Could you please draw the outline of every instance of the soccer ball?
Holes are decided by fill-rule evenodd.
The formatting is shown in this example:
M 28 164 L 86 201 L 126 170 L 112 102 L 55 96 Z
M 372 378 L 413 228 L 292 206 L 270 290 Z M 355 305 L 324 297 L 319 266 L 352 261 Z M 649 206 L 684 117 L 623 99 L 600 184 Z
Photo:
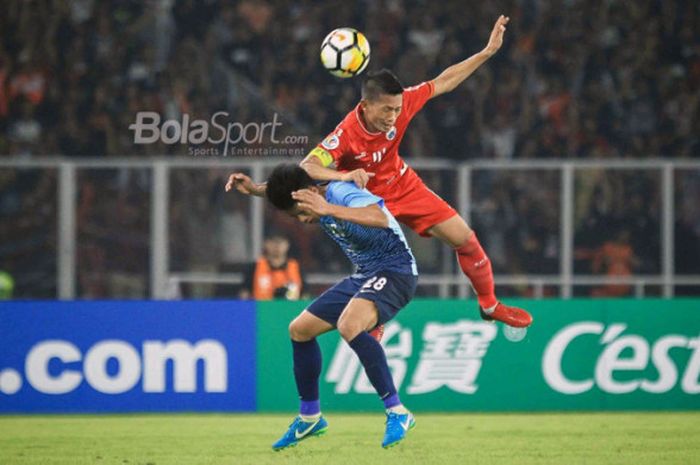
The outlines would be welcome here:
M 338 28 L 329 33 L 322 42 L 320 56 L 323 66 L 332 74 L 338 77 L 345 78 L 352 77 L 359 74 L 365 69 L 369 62 L 370 56 L 370 48 L 369 43 L 364 35 L 360 32 L 351 28 Z

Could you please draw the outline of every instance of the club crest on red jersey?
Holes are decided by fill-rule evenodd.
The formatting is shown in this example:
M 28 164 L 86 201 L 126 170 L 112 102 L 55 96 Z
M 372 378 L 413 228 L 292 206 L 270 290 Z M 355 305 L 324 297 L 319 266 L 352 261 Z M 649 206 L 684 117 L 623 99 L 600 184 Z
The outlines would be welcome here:
M 386 138 L 391 141 L 392 140 L 395 138 L 396 134 L 397 131 L 395 126 L 391 126 L 393 127 L 386 133 Z

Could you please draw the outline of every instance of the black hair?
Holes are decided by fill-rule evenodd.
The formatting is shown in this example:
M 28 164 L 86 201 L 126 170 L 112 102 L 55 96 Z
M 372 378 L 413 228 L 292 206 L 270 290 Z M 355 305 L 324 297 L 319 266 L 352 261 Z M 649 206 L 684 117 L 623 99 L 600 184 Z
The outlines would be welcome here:
M 403 93 L 403 86 L 396 76 L 389 69 L 381 69 L 381 70 L 368 73 L 368 74 L 363 83 L 361 92 L 363 100 L 375 100 L 381 95 L 387 94 L 390 95 L 399 95 Z
M 292 209 L 296 202 L 291 196 L 292 192 L 309 187 L 314 185 L 314 181 L 303 168 L 296 164 L 280 164 L 274 168 L 267 181 L 266 194 L 266 198 L 272 205 L 279 209 L 284 211 Z

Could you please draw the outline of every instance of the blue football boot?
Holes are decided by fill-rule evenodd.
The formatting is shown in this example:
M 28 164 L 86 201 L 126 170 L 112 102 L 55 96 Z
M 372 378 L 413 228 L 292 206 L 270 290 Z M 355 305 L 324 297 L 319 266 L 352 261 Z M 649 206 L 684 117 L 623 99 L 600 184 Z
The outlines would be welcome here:
M 381 446 L 384 448 L 389 448 L 395 446 L 403 440 L 409 430 L 415 427 L 415 419 L 411 413 L 401 414 L 390 412 L 388 412 L 387 415 L 385 436 Z
M 310 422 L 306 422 L 302 420 L 301 416 L 297 416 L 294 420 L 285 434 L 276 442 L 271 447 L 276 451 L 295 446 L 302 440 L 314 436 L 320 436 L 326 433 L 328 428 L 328 423 L 322 416 L 317 420 Z

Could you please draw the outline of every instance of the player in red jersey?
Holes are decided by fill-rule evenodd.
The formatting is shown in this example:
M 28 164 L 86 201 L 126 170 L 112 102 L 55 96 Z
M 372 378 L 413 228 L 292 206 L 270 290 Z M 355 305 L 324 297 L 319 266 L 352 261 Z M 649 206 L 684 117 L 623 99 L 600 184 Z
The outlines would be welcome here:
M 344 119 L 300 164 L 312 178 L 322 181 L 352 181 L 384 199 L 387 207 L 396 218 L 422 236 L 437 237 L 454 248 L 462 271 L 469 278 L 478 298 L 481 317 L 487 320 L 497 320 L 515 327 L 528 327 L 532 321 L 530 314 L 524 310 L 502 304 L 496 298 L 491 264 L 475 234 L 456 210 L 426 186 L 414 170 L 405 163 L 398 153 L 400 143 L 411 120 L 428 100 L 451 91 L 501 48 L 509 17 L 500 16 L 494 26 L 488 43 L 484 50 L 461 62 L 449 67 L 434 79 L 406 89 L 388 69 L 369 74 L 363 85 L 361 101 Z M 227 191 L 235 187 L 239 191 L 247 194 L 264 195 L 265 185 L 253 183 L 245 174 L 233 173 L 226 186 Z

